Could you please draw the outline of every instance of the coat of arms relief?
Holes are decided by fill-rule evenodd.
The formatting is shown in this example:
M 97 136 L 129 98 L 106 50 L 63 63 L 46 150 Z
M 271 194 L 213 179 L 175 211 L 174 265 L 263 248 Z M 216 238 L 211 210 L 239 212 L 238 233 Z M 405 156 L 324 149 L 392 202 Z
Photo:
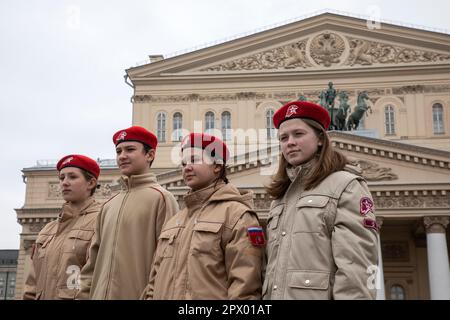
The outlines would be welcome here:
M 298 69 L 370 66 L 393 64 L 437 63 L 450 61 L 450 54 L 435 52 L 384 42 L 342 34 L 332 31 L 323 31 L 323 32 L 274 48 L 214 65 L 204 68 L 198 71 L 244 71 Z

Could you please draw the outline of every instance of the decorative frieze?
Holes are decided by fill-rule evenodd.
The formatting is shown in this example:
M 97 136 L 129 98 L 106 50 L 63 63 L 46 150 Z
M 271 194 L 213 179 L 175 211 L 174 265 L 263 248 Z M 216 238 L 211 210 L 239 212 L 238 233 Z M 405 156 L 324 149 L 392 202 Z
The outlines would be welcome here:
M 304 68 L 312 66 L 306 57 L 305 53 L 306 51 L 306 40 L 296 42 L 274 49 L 268 50 L 252 55 L 237 59 L 217 65 L 200 70 L 203 71 L 231 71 L 254 70 L 270 70 L 283 69 Z
M 413 48 L 345 35 L 330 31 L 325 31 L 321 33 L 313 35 L 305 39 L 300 39 L 280 47 L 260 52 L 205 68 L 200 70 L 208 72 L 233 71 L 283 70 L 296 69 L 311 69 L 319 66 L 327 68 L 342 66 L 354 67 L 359 66 L 436 63 L 450 62 L 450 54 L 429 51 L 418 48 Z
M 202 102 L 234 101 L 245 100 L 254 100 L 263 102 L 268 99 L 272 99 L 280 101 L 290 101 L 295 100 L 302 95 L 309 101 L 319 103 L 320 101 L 319 97 L 321 90 L 307 90 L 298 92 L 291 91 L 277 92 L 245 92 L 217 94 L 199 94 L 177 95 L 163 95 L 159 96 L 147 95 L 136 95 L 132 98 L 134 103 L 186 103 L 199 101 Z M 367 91 L 373 106 L 381 97 L 390 96 L 400 99 L 404 103 L 404 94 L 429 93 L 450 93 L 450 85 L 414 85 L 412 86 L 406 86 L 390 88 L 361 88 L 357 90 L 347 90 L 350 99 L 355 99 L 358 91 Z
M 112 187 L 113 181 L 109 180 L 110 181 L 99 181 L 100 188 L 96 190 L 95 197 L 98 198 L 108 198 L 112 196 Z M 62 197 L 59 183 L 53 182 L 49 182 L 48 187 L 48 198 L 51 199 L 62 199 Z
M 449 93 L 450 91 L 450 85 L 412 85 L 408 86 L 396 87 L 392 88 L 392 93 L 395 95 L 413 94 L 428 93 Z
M 434 62 L 446 62 L 450 61 L 450 55 L 431 52 L 388 44 L 351 37 L 347 37 L 350 47 L 350 55 L 345 64 L 350 66 L 359 65 L 388 64 L 402 64 Z
M 48 222 L 39 222 L 41 223 L 37 223 L 29 224 L 29 228 L 28 226 L 29 231 L 35 233 L 39 233 L 42 229 Z
M 428 195 L 421 195 L 419 196 L 414 194 L 419 192 L 413 191 L 415 192 L 406 192 L 409 194 L 404 196 L 404 192 L 372 192 L 376 208 L 379 209 L 432 209 L 444 209 L 450 207 L 450 195 L 437 195 L 433 196 L 431 193 Z

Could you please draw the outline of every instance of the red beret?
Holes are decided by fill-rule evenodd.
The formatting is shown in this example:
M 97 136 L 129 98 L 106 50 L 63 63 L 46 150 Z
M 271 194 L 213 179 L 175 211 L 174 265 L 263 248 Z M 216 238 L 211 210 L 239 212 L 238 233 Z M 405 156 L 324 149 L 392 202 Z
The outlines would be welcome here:
M 100 168 L 96 161 L 88 157 L 81 155 L 71 154 L 73 155 L 68 155 L 59 160 L 56 167 L 59 172 L 66 167 L 76 167 L 87 171 L 95 176 L 97 179 L 100 173 Z
M 214 136 L 203 133 L 192 133 L 184 138 L 181 144 L 182 150 L 191 147 L 197 147 L 208 151 L 212 158 L 217 159 L 223 160 L 225 164 L 229 160 L 230 154 L 226 144 L 218 138 Z
M 327 130 L 330 124 L 331 120 L 330 116 L 327 110 L 321 106 L 310 102 L 304 101 L 294 101 L 285 105 L 275 112 L 273 116 L 273 120 L 274 126 L 278 129 L 281 123 L 287 120 L 295 118 L 304 118 L 313 120 L 321 124 L 324 129 Z
M 157 137 L 146 129 L 142 127 L 138 126 L 133 126 L 126 129 L 120 130 L 113 135 L 113 142 L 116 146 L 120 143 L 126 141 L 135 141 L 140 142 L 152 148 L 152 149 L 156 149 L 157 145 Z

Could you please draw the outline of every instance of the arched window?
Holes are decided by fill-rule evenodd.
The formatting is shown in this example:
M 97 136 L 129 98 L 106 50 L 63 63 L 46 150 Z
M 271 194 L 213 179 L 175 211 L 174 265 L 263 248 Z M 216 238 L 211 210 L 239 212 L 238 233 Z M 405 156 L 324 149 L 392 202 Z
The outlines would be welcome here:
M 166 140 L 166 113 L 163 112 L 159 112 L 157 115 L 157 136 L 158 142 L 165 142 Z
M 404 288 L 400 285 L 396 285 L 393 285 L 390 290 L 390 299 L 393 300 L 405 300 L 405 292 Z
M 176 112 L 173 116 L 173 124 L 172 141 L 181 141 L 182 137 L 182 115 L 180 112 Z
M 221 116 L 221 122 L 222 136 L 224 140 L 231 140 L 231 116 L 230 112 L 226 111 L 224 111 Z
M 215 116 L 213 112 L 210 111 L 205 114 L 205 133 L 209 134 L 213 134 L 213 131 L 215 127 Z
M 276 139 L 276 130 L 273 123 L 273 119 L 274 111 L 273 109 L 270 109 L 266 111 L 266 125 L 267 135 L 267 139 Z
M 432 108 L 433 118 L 433 128 L 434 134 L 443 134 L 444 132 L 443 110 L 443 106 L 439 103 L 435 103 Z
M 391 105 L 389 105 L 385 107 L 385 131 L 386 135 L 395 135 L 395 118 L 394 107 Z

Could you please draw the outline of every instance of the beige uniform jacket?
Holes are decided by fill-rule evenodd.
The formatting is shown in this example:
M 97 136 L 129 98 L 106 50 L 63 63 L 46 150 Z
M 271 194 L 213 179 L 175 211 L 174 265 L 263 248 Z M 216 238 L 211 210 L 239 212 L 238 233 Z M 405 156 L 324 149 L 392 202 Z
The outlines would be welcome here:
M 173 195 L 159 185 L 153 173 L 128 177 L 122 177 L 120 181 L 122 187 L 122 191 L 105 203 L 98 217 L 96 228 L 96 235 L 90 250 L 90 257 L 88 262 L 81 272 L 81 294 L 89 293 L 90 299 L 102 300 L 135 299 L 139 298 L 148 281 L 158 238 L 164 222 L 178 211 L 178 205 Z M 76 298 L 83 298 L 83 295 Z
M 23 298 L 27 300 L 30 299 L 74 299 L 79 287 L 79 282 L 80 270 L 86 263 L 89 251 L 89 246 L 94 235 L 96 218 L 102 206 L 92 198 L 89 198 L 84 207 L 79 211 L 68 204 L 64 204 L 58 219 L 49 223 L 41 230 L 33 247 L 32 262 L 29 275 L 26 280 Z
M 165 224 L 160 236 L 154 264 L 148 285 L 142 297 L 148 299 L 261 299 L 262 280 L 261 267 L 264 247 L 252 245 L 247 234 L 248 227 L 259 227 L 257 215 L 253 210 L 252 192 L 240 193 L 238 189 L 231 184 L 222 183 L 188 194 L 185 198 L 186 207 Z
M 376 292 L 372 268 L 378 264 L 377 245 L 377 231 L 372 198 L 366 183 L 361 177 L 346 171 L 342 171 L 331 174 L 317 187 L 304 192 L 301 181 L 303 174 L 301 170 L 281 200 L 280 198 L 272 203 L 267 226 L 268 242 L 267 247 L 267 263 L 263 294 L 263 299 L 374 299 Z

